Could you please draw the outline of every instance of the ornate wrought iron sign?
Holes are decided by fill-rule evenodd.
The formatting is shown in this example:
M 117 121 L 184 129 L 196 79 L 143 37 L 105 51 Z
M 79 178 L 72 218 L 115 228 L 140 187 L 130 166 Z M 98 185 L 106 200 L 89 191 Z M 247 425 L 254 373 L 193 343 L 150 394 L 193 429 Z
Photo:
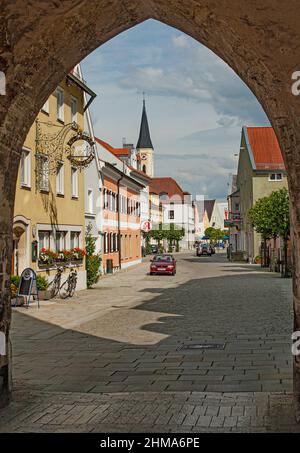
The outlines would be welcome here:
M 49 122 L 43 122 L 36 119 L 36 175 L 37 187 L 41 190 L 49 191 L 49 174 L 56 173 L 59 163 L 63 161 L 65 152 L 67 156 L 73 166 L 81 168 L 88 166 L 93 160 L 95 155 L 94 146 L 95 144 L 89 135 L 79 130 L 78 126 L 75 122 L 64 125 L 61 125 Z M 66 147 L 65 144 L 67 137 L 73 130 L 73 135 L 69 139 Z M 54 129 L 50 133 L 49 129 Z
M 90 136 L 83 132 L 79 131 L 79 132 L 71 137 L 67 143 L 66 151 L 68 152 L 68 159 L 70 160 L 71 164 L 77 167 L 82 168 L 87 167 L 91 163 L 94 158 L 94 147 L 95 143 Z

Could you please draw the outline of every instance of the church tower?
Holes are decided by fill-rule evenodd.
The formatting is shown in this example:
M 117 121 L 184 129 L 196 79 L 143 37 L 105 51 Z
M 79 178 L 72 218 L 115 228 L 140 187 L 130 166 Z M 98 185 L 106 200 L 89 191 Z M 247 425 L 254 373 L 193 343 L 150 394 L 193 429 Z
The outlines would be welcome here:
M 147 175 L 154 178 L 154 151 L 151 139 L 150 134 L 147 116 L 145 103 L 145 99 L 143 99 L 143 106 L 141 123 L 139 136 L 136 148 L 139 161 L 139 166 L 140 170 L 147 174 Z

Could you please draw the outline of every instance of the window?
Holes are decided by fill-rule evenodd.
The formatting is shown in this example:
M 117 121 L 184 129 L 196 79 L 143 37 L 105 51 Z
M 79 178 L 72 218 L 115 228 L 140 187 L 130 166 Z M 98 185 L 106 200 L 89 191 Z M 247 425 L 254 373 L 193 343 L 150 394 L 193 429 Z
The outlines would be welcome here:
M 107 192 L 106 189 L 103 189 L 102 202 L 103 209 L 106 209 L 106 196 Z
M 39 176 L 39 190 L 44 191 L 49 191 L 49 166 L 48 157 L 45 155 L 40 155 L 38 156 Z
M 94 211 L 93 206 L 93 191 L 92 189 L 88 189 L 87 198 L 88 196 L 88 213 L 93 214 Z
M 108 233 L 104 233 L 103 238 L 103 250 L 105 254 L 107 254 L 109 249 L 108 246 Z
M 21 186 L 24 187 L 30 187 L 31 185 L 31 155 L 29 150 L 22 149 L 21 162 L 21 170 L 20 174 Z
M 111 253 L 114 252 L 113 236 L 113 233 L 110 233 L 110 251 Z
M 111 209 L 114 213 L 116 210 L 116 196 L 113 192 L 111 195 Z
M 133 236 L 129 235 L 129 257 L 132 258 L 132 237 Z
M 56 232 L 56 252 L 60 252 L 66 249 L 66 232 Z
M 269 176 L 269 181 L 281 181 L 283 178 L 283 174 L 281 173 L 271 173 Z
M 174 210 L 170 210 L 168 214 L 168 218 L 171 220 L 174 220 Z
M 42 109 L 43 112 L 49 114 L 49 99 L 48 99 L 43 106 Z
M 64 193 L 64 166 L 63 162 L 58 162 L 56 173 L 56 191 L 58 195 L 63 195 Z
M 63 122 L 64 120 L 64 93 L 63 91 L 59 86 L 56 90 L 57 108 L 57 119 Z
M 235 203 L 235 211 L 239 211 L 240 207 L 239 203 Z
M 39 248 L 39 253 L 43 248 L 47 249 L 50 249 L 50 231 L 40 231 L 38 232 Z
M 146 165 L 143 165 L 142 169 L 143 173 L 147 174 L 146 173 Z
M 80 232 L 77 232 L 71 231 L 70 236 L 70 245 L 71 249 L 75 248 L 79 248 L 80 240 Z
M 72 124 L 73 122 L 77 123 L 77 100 L 76 98 L 72 96 L 71 99 L 71 120 Z
M 72 198 L 78 198 L 78 171 L 76 167 L 71 167 L 71 194 Z

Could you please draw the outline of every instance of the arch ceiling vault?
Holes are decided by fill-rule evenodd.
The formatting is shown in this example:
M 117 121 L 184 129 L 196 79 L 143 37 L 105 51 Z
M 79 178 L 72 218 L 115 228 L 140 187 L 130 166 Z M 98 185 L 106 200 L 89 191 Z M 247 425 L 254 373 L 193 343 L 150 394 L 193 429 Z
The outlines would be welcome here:
M 0 0 L 0 69 L 6 75 L 6 96 L 0 96 L 0 200 L 1 206 L 0 229 L 0 330 L 4 331 L 8 341 L 10 319 L 9 296 L 9 278 L 12 243 L 12 223 L 15 186 L 22 143 L 36 115 L 50 94 L 71 68 L 100 45 L 125 30 L 149 18 L 155 19 L 181 30 L 208 47 L 232 67 L 253 92 L 264 108 L 277 134 L 288 171 L 291 199 L 293 231 L 293 245 L 295 265 L 294 288 L 295 330 L 299 330 L 300 322 L 300 150 L 300 98 L 291 93 L 292 73 L 300 69 L 300 51 L 299 0 L 289 0 L 288 4 L 279 0 L 187 0 L 16 0 Z M 6 402 L 10 389 L 9 359 L 1 357 L 0 362 L 2 373 L 1 401 Z M 300 390 L 300 364 L 295 360 L 294 385 L 296 402 L 299 406 Z

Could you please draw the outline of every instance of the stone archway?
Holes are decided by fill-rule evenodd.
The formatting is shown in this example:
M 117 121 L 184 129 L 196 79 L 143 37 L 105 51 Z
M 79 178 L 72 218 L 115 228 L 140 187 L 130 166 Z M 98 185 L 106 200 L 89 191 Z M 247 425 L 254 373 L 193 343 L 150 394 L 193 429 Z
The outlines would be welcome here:
M 174 0 L 64 0 L 32 1 L 29 6 L 24 0 L 1 0 L 0 40 L 0 69 L 6 75 L 6 96 L 0 96 L 0 192 L 1 207 L 0 228 L 0 330 L 6 333 L 8 351 L 10 317 L 9 290 L 9 277 L 11 264 L 13 208 L 16 180 L 21 150 L 26 134 L 34 120 L 37 113 L 53 90 L 74 65 L 103 43 L 123 31 L 149 18 L 157 19 L 188 34 L 209 48 L 230 65 L 254 93 L 264 108 L 277 134 L 283 153 L 289 177 L 293 231 L 293 250 L 295 266 L 294 287 L 295 331 L 300 329 L 300 199 L 300 99 L 291 94 L 292 73 L 300 68 L 300 31 L 298 22 L 299 0 L 290 0 L 288 8 L 279 0 L 253 0 Z M 9 353 L 6 357 L 0 356 L 0 399 L 4 404 L 10 393 Z M 294 378 L 295 397 L 299 409 L 300 401 L 300 362 L 295 359 Z

